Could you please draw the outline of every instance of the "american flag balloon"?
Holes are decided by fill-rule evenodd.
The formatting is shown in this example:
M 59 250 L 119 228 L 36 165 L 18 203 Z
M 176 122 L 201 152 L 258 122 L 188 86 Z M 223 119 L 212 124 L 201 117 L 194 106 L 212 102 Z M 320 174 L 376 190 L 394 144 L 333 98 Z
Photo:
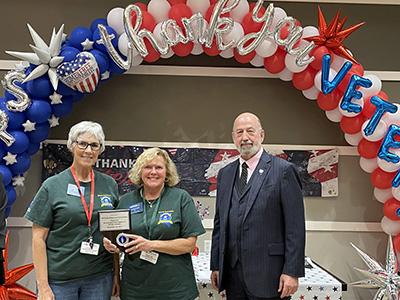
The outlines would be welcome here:
M 99 68 L 97 62 L 95 58 L 91 53 L 87 52 L 80 52 L 76 57 L 76 59 L 70 62 L 65 62 L 57 68 L 57 74 L 60 80 L 69 87 L 77 91 L 84 93 L 90 93 L 94 92 L 98 84 L 100 76 L 99 72 Z

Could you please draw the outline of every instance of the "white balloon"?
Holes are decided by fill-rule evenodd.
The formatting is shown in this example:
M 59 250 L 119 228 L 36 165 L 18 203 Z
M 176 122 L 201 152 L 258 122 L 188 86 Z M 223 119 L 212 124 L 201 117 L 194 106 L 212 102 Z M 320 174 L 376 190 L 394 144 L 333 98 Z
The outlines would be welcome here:
M 319 36 L 319 29 L 314 26 L 306 26 L 303 28 L 302 39 L 309 37 L 315 36 Z
M 230 17 L 231 17 L 233 21 L 241 23 L 241 20 L 242 22 L 244 16 L 249 12 L 249 4 L 247 0 L 240 0 L 238 4 L 230 13 Z M 234 0 L 230 0 L 227 5 L 229 6 Z M 197 1 L 199 0 L 194 0 Z
M 293 71 L 292 73 L 289 69 L 285 68 L 281 71 L 281 72 L 277 74 L 280 79 L 284 81 L 291 81 L 293 77 Z
M 147 11 L 153 16 L 156 23 L 159 23 L 164 21 L 169 18 L 168 17 L 168 13 L 171 7 L 171 6 L 167 0 L 151 0 L 148 4 Z
M 320 92 L 315 86 L 312 86 L 310 89 L 304 90 L 302 92 L 305 97 L 310 100 L 317 100 L 318 96 Z
M 126 33 L 124 32 L 125 33 L 121 34 L 118 40 L 118 48 L 122 55 L 127 56 L 128 50 L 128 38 Z
M 279 7 L 274 7 L 274 17 L 271 23 L 270 30 L 273 31 L 274 31 L 276 26 L 279 21 L 287 16 L 286 11 Z
M 135 56 L 134 56 L 132 60 L 132 66 L 136 66 L 140 65 L 143 61 L 143 59 L 139 54 Z
M 236 47 L 236 46 L 238 42 L 244 35 L 244 30 L 241 24 L 237 22 L 234 22 L 232 28 L 232 30 L 228 33 L 223 35 L 222 38 L 224 44 L 226 45 L 232 41 L 234 41 L 234 43 L 232 47 L 230 48 Z
M 377 158 L 377 162 L 379 167 L 384 171 L 390 173 L 397 171 L 400 167 L 400 162 L 398 163 L 389 162 L 385 160 L 378 157 Z
M 350 112 L 346 110 L 343 110 L 340 106 L 340 105 L 338 106 L 340 110 L 343 115 L 349 117 L 353 117 L 359 115 L 361 112 L 360 113 Z M 358 105 L 362 107 L 360 108 L 363 108 L 364 100 L 363 98 L 360 99 L 352 98 L 351 101 L 353 104 L 357 104 Z
M 392 187 L 391 191 L 393 196 L 396 200 L 400 201 L 400 187 Z
M 167 53 L 168 54 L 162 55 L 161 54 L 161 58 L 166 59 L 170 58 L 171 57 L 175 54 L 171 48 L 170 47 Z
M 376 160 L 377 159 L 367 159 L 363 157 L 360 157 L 360 166 L 364 171 L 368 173 L 372 173 L 374 170 L 378 168 L 378 164 Z
M 301 66 L 301 67 L 296 64 L 296 62 L 297 56 L 295 55 L 287 54 L 285 57 L 285 64 L 287 69 L 294 73 L 298 73 L 303 71 L 309 66 L 307 65 Z M 306 56 L 306 60 L 308 57 L 309 56 Z
M 345 139 L 349 144 L 353 146 L 357 146 L 359 142 L 363 139 L 362 133 L 360 132 L 359 132 L 355 134 L 351 134 L 345 133 L 344 135 Z
M 371 97 L 369 96 L 377 95 L 380 91 L 382 87 L 382 83 L 380 79 L 375 75 L 371 74 L 367 75 L 365 75 L 362 77 L 368 79 L 372 82 L 372 86 L 368 88 L 360 87 L 358 90 L 362 93 L 364 98 Z
M 384 232 L 390 235 L 395 236 L 400 233 L 400 221 L 391 220 L 385 216 L 384 216 L 381 221 L 381 226 Z
M 264 66 L 264 57 L 262 57 L 256 54 L 252 60 L 250 61 L 250 65 L 251 64 L 256 67 L 260 67 Z
M 374 188 L 374 196 L 376 200 L 382 203 L 385 203 L 388 199 L 392 198 L 393 194 L 392 193 L 392 188 L 384 189 L 382 189 Z
M 232 58 L 234 55 L 233 48 L 229 48 L 229 49 L 222 51 L 219 53 L 220 56 L 227 59 L 230 58 Z
M 198 44 L 199 44 L 198 37 L 198 22 L 192 22 L 190 25 L 193 30 L 194 36 L 194 38 L 193 43 Z M 205 31 L 208 27 L 208 23 L 204 18 L 202 25 L 202 30 L 200 31 L 203 36 L 204 36 Z
M 193 48 L 191 52 L 191 54 L 195 55 L 199 55 L 203 53 L 204 51 L 202 45 L 198 44 L 194 44 Z
M 325 111 L 325 113 L 328 119 L 333 122 L 340 122 L 343 116 L 340 111 L 339 108 L 336 108 L 336 109 L 328 111 Z
M 395 124 L 399 126 L 400 126 L 400 104 L 396 103 L 391 103 L 394 104 L 398 109 L 396 113 L 393 113 L 387 112 L 383 115 L 382 119 L 385 123 L 390 125 L 391 124 Z
M 322 71 L 318 71 L 316 75 L 315 74 L 314 83 L 315 85 L 319 91 L 322 91 L 321 82 L 322 75 Z M 337 74 L 337 72 L 335 70 L 331 69 L 329 71 L 329 75 L 328 77 L 329 81 L 333 81 L 333 80 Z
M 364 138 L 370 141 L 375 142 L 381 140 L 385 135 L 387 130 L 387 126 L 385 122 L 381 120 L 379 122 L 375 130 L 372 134 L 367 136 L 365 133 L 365 129 L 367 126 L 369 122 L 369 120 L 367 120 L 363 123 L 362 128 L 362 130 L 361 131 Z
M 193 14 L 199 12 L 204 16 L 206 15 L 207 9 L 208 9 L 210 5 L 210 1 L 208 0 L 187 0 L 187 6 L 192 10 Z
M 342 57 L 335 54 L 334 53 L 333 58 L 331 56 L 331 68 L 335 70 L 337 73 L 340 70 L 347 61 L 346 59 Z
M 124 9 L 120 7 L 116 7 L 116 8 L 111 9 L 107 16 L 107 21 L 108 25 L 116 31 L 118 35 L 120 35 L 125 31 L 123 19 Z
M 269 57 L 273 55 L 276 51 L 278 47 L 278 46 L 273 39 L 269 38 L 267 38 L 263 40 L 263 41 L 255 50 L 258 55 L 265 58 L 265 57 Z

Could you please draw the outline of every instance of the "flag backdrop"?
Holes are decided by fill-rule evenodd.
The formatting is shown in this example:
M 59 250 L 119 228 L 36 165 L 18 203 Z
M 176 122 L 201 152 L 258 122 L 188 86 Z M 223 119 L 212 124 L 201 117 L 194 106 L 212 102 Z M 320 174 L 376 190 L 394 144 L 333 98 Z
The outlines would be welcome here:
M 239 154 L 236 149 L 183 148 L 161 148 L 167 151 L 176 165 L 181 181 L 177 186 L 188 191 L 193 196 L 215 196 L 218 170 L 237 159 Z M 303 185 L 303 196 L 312 197 L 332 197 L 338 195 L 338 161 L 339 153 L 337 149 L 304 151 L 300 150 L 267 151 L 272 155 L 278 156 L 296 165 Z M 105 150 L 100 156 L 94 168 L 99 171 L 112 176 L 118 184 L 120 194 L 122 195 L 138 187 L 131 183 L 128 177 L 129 171 L 138 156 L 149 147 L 125 146 L 106 146 Z M 68 168 L 72 163 L 72 156 L 65 144 L 43 143 L 43 167 L 42 176 L 43 180 Z

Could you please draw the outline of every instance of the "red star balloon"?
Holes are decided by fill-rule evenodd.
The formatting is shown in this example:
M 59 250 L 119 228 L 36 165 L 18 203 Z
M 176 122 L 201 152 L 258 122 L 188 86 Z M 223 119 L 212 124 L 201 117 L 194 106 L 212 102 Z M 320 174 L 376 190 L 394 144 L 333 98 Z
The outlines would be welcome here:
M 304 39 L 310 42 L 313 41 L 317 45 L 323 45 L 331 49 L 334 53 L 351 61 L 358 64 L 358 63 L 353 57 L 350 53 L 348 48 L 341 43 L 352 33 L 364 24 L 366 22 L 362 22 L 342 30 L 342 29 L 347 18 L 347 16 L 339 20 L 340 13 L 340 9 L 336 15 L 328 26 L 326 22 L 322 12 L 318 5 L 319 15 L 319 36 L 313 36 Z
M 3 251 L 4 263 L 5 277 L 5 281 L 4 285 L 0 287 L 0 300 L 33 299 L 37 299 L 36 295 L 31 291 L 23 286 L 17 283 L 17 281 L 24 277 L 27 274 L 34 268 L 33 264 L 29 264 L 9 270 L 8 269 L 8 238 L 9 234 L 7 231 L 6 240 L 6 247 Z

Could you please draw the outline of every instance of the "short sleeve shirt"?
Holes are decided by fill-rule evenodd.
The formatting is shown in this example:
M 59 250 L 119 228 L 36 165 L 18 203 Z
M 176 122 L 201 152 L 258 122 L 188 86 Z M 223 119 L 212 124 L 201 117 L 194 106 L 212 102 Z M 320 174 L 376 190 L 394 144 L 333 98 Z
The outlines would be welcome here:
M 156 265 L 140 259 L 140 253 L 132 255 L 126 255 L 123 263 L 121 289 L 121 300 L 129 299 L 142 300 L 154 299 L 187 300 L 196 298 L 198 294 L 190 253 L 179 255 L 171 255 L 160 252 Z M 179 238 L 186 238 L 201 235 L 205 232 L 192 198 L 186 191 L 177 188 L 167 187 L 156 201 L 160 201 L 159 205 L 155 203 L 150 207 L 148 203 L 143 201 L 139 189 L 126 194 L 121 198 L 118 205 L 118 209 L 131 209 L 131 215 L 132 233 L 153 240 L 169 240 Z M 157 206 L 159 210 L 155 212 L 155 218 L 151 218 Z M 152 234 L 149 238 L 149 226 Z M 148 215 L 144 219 L 144 214 Z
M 25 218 L 40 226 L 49 228 L 46 244 L 49 283 L 58 283 L 111 272 L 113 267 L 112 257 L 103 247 L 103 236 L 98 229 L 98 211 L 114 209 L 117 205 L 118 199 L 118 187 L 114 179 L 94 170 L 95 182 L 94 204 L 91 222 L 91 230 L 93 237 L 93 242 L 100 245 L 98 256 L 80 253 L 81 243 L 88 240 L 89 236 L 88 221 L 79 192 L 70 170 L 68 169 L 47 179 L 42 185 L 25 214 Z M 91 182 L 79 182 L 88 208 L 90 207 Z

